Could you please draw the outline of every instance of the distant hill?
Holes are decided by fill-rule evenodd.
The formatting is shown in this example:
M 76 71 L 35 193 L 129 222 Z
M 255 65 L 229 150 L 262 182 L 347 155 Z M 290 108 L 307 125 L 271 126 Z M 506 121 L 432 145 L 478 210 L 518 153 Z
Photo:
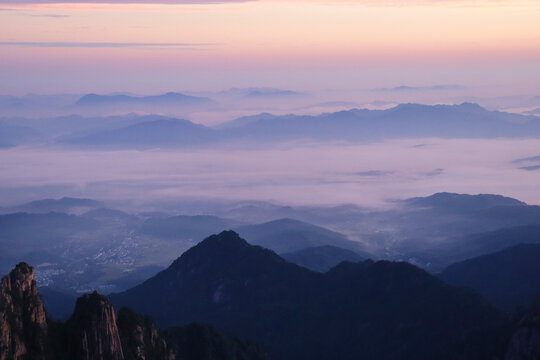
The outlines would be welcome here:
M 224 231 L 232 227 L 235 222 L 217 217 L 213 216 L 206 216 L 200 215 L 190 216 L 185 215 L 162 218 L 151 218 L 145 221 L 141 226 L 140 231 L 145 234 L 159 237 L 167 239 L 180 239 L 184 240 L 189 239 L 198 242 L 202 240 L 213 233 Z
M 95 200 L 80 198 L 64 197 L 59 199 L 46 199 L 38 200 L 20 205 L 10 210 L 14 211 L 34 213 L 63 212 L 68 213 L 76 209 L 95 209 L 104 205 L 100 202 Z
M 470 287 L 481 294 L 494 304 L 504 310 L 512 311 L 519 306 L 524 307 L 530 305 L 535 298 L 540 297 L 540 282 L 537 277 L 540 272 L 540 235 L 536 244 L 522 244 L 494 253 L 470 259 L 451 265 L 440 274 L 440 278 L 453 285 Z
M 127 95 L 106 95 L 88 94 L 83 96 L 76 102 L 76 106 L 94 107 L 99 106 L 111 106 L 130 105 L 153 106 L 157 105 L 166 106 L 184 105 L 203 104 L 212 103 L 211 99 L 203 97 L 195 97 L 173 92 L 170 92 L 165 94 L 153 96 L 145 96 L 139 97 Z
M 326 272 L 343 261 L 356 262 L 366 260 L 366 258 L 353 251 L 329 245 L 322 245 L 324 246 L 313 247 L 304 249 L 289 253 L 280 254 L 280 256 L 286 260 L 314 271 L 321 272 Z
M 371 227 L 373 232 L 360 236 L 372 247 L 383 247 L 383 255 L 379 249 L 379 256 L 385 255 L 392 258 L 403 259 L 435 272 L 439 272 L 452 263 L 501 250 L 506 247 L 521 243 L 520 238 L 525 237 L 531 242 L 538 232 L 535 228 L 540 225 L 540 206 L 530 205 L 515 199 L 497 195 L 485 194 L 474 195 L 447 193 L 439 193 L 422 198 L 414 198 L 398 202 L 400 206 L 386 211 L 369 213 L 355 219 L 347 219 L 359 223 L 358 228 Z M 385 232 L 377 230 L 382 228 L 389 228 Z
M 499 195 L 485 194 L 472 195 L 451 193 L 437 193 L 430 196 L 424 197 L 418 197 L 405 200 L 404 202 L 407 206 L 418 207 L 428 207 L 438 211 L 451 212 L 470 212 L 487 209 L 497 206 L 517 206 L 528 205 L 525 203 L 515 199 Z
M 26 126 L 13 125 L 9 124 L 2 123 L 0 118 L 0 148 L 9 147 L 26 143 L 34 141 L 40 137 L 40 133 L 34 129 Z
M 52 243 L 47 244 L 48 241 L 60 240 L 62 236 L 81 231 L 87 231 L 93 229 L 98 223 L 94 221 L 73 215 L 69 215 L 64 213 L 50 212 L 51 213 L 39 214 L 17 213 L 0 215 L 0 238 L 2 241 L 2 245 L 7 246 L 11 242 L 19 246 L 26 244 L 28 245 L 27 251 L 37 250 L 33 248 L 29 245 L 45 247 L 54 245 Z
M 109 296 L 116 306 L 129 306 L 140 312 L 150 315 L 161 326 L 179 325 L 194 321 L 213 323 L 227 331 L 259 341 L 268 351 L 271 358 L 286 360 L 359 359 L 486 359 L 493 349 L 503 324 L 501 314 L 473 292 L 453 287 L 409 264 L 385 262 L 342 263 L 326 274 L 317 273 L 287 262 L 271 251 L 257 246 L 250 245 L 235 233 L 228 231 L 208 238 L 186 252 L 168 268 L 142 284 L 124 292 Z
M 281 219 L 261 224 L 239 227 L 235 229 L 240 235 L 247 240 L 250 244 L 257 245 L 270 249 L 278 253 L 289 253 L 307 248 L 325 245 L 332 245 L 347 249 L 360 250 L 360 244 L 350 240 L 341 234 L 321 227 L 297 220 L 289 219 Z
M 159 120 L 147 121 L 121 128 L 97 132 L 82 136 L 74 136 L 63 138 L 61 142 L 73 145 L 85 145 L 113 147 L 125 147 L 125 146 L 137 148 L 156 147 L 168 147 L 211 143 L 216 138 L 213 130 L 186 120 L 176 119 L 161 119 Z

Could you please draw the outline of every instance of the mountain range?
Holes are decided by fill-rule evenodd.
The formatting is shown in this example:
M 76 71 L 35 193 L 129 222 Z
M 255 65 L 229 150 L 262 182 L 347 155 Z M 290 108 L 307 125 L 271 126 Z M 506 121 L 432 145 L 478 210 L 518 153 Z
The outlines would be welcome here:
M 257 246 L 250 245 L 233 232 L 229 231 L 208 238 L 186 252 L 168 268 L 140 285 L 125 292 L 109 296 L 115 306 L 128 306 L 155 319 L 158 325 L 164 327 L 197 321 L 210 322 L 230 332 L 252 338 L 264 345 L 273 359 L 349 359 L 366 358 L 389 359 L 403 358 L 426 359 L 477 359 L 487 357 L 494 349 L 498 333 L 504 326 L 504 320 L 500 313 L 481 298 L 472 292 L 452 287 L 423 271 L 407 263 L 378 262 L 342 263 L 325 274 L 317 273 L 287 262 L 271 251 Z
M 114 208 L 103 208 L 112 204 L 89 199 L 67 198 L 39 200 L 3 209 L 0 219 L 0 271 L 7 272 L 18 262 L 27 261 L 37 264 L 39 285 L 64 291 L 87 291 L 95 289 L 106 294 L 126 289 L 156 274 L 184 252 L 211 234 L 231 229 L 236 231 L 251 244 L 268 248 L 296 263 L 318 271 L 325 271 L 344 260 L 375 259 L 400 260 L 412 263 L 434 274 L 438 273 L 451 264 L 495 252 L 523 243 L 540 243 L 540 207 L 526 204 L 518 200 L 496 195 L 483 194 L 477 195 L 439 193 L 425 197 L 396 202 L 391 210 L 371 210 L 352 205 L 324 207 L 306 206 L 280 206 L 259 202 L 237 203 L 195 206 L 190 211 L 188 203 L 181 203 L 183 213 L 208 214 L 204 215 L 174 215 L 166 213 L 125 212 Z
M 85 294 L 74 301 L 73 295 L 44 292 L 45 307 L 37 287 L 34 268 L 20 262 L 2 281 L 0 288 L 0 359 L 71 359 L 108 360 L 112 359 L 199 360 L 338 359 L 535 359 L 540 353 L 537 340 L 540 333 L 537 306 L 525 307 L 509 316 L 496 309 L 472 290 L 452 286 L 414 266 L 403 262 L 373 261 L 342 262 L 325 273 L 315 272 L 286 261 L 270 250 L 249 244 L 231 230 L 209 237 L 186 252 L 168 268 L 139 285 L 122 293 L 110 295 L 110 300 L 96 292 Z M 477 290 L 495 303 L 499 301 L 533 298 L 539 294 L 537 282 L 539 245 L 521 245 L 501 252 L 453 265 L 440 275 L 445 281 Z M 64 322 L 49 319 L 47 308 L 60 305 L 72 315 Z
M 427 137 L 446 138 L 534 138 L 540 136 L 540 119 L 532 115 L 524 115 L 488 110 L 470 102 L 457 105 L 434 105 L 404 104 L 385 110 L 354 109 L 317 115 L 274 115 L 266 113 L 239 118 L 216 127 L 206 127 L 187 120 L 170 117 L 129 115 L 113 117 L 81 118 L 76 116 L 45 119 L 0 118 L 0 125 L 11 127 L 0 140 L 7 145 L 12 145 L 49 141 L 67 145 L 118 147 L 166 147 L 205 146 L 221 144 L 255 144 L 302 140 L 329 141 L 374 141 L 403 138 L 423 138 Z M 159 96 L 137 97 L 125 95 L 108 96 L 86 95 L 80 99 L 77 106 L 96 108 L 128 105 L 134 112 L 136 104 L 155 104 L 155 113 L 162 113 L 168 104 L 205 104 L 209 99 L 171 93 Z M 31 132 L 36 130 L 41 137 Z M 54 126 L 61 121 L 62 126 Z M 152 106 L 146 111 L 153 111 Z

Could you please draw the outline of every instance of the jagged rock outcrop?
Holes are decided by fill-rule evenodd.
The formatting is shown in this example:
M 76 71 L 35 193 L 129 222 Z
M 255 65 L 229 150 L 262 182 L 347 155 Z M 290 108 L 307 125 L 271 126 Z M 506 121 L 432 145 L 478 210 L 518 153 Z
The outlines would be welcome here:
M 75 310 L 67 325 L 69 334 L 72 339 L 72 355 L 74 359 L 83 360 L 123 360 L 124 357 L 114 310 L 108 299 L 96 292 L 90 294 L 86 294 L 78 299 L 76 305 Z
M 118 314 L 118 326 L 120 334 L 122 346 L 124 350 L 124 358 L 127 360 L 151 360 L 155 359 L 174 360 L 175 357 L 168 347 L 167 343 L 160 334 L 158 330 L 150 319 L 135 312 L 128 308 L 122 308 Z
M 25 359 L 40 360 L 46 358 L 47 329 L 46 313 L 41 299 L 37 290 L 34 268 L 25 263 L 19 263 L 11 273 L 2 279 L 0 290 L 0 360 L 10 360 Z
M 536 360 L 540 359 L 540 306 L 536 306 L 533 310 L 528 313 L 523 317 L 514 331 L 505 355 L 505 360 Z
M 2 279 L 0 291 L 0 360 L 198 360 L 267 360 L 266 355 L 258 345 L 228 335 L 208 325 L 189 325 L 183 328 L 176 328 L 166 333 L 173 346 L 169 346 L 164 336 L 149 318 L 126 308 L 121 309 L 117 317 L 109 300 L 96 292 L 84 295 L 78 299 L 73 314 L 66 323 L 58 322 L 48 319 L 36 285 L 34 269 L 25 263 L 20 263 L 10 274 Z

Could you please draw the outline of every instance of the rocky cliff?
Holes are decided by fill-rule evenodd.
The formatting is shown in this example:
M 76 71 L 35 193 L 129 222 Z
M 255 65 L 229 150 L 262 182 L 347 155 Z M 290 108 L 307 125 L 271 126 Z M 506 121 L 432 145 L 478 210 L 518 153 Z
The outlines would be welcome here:
M 155 359 L 174 360 L 175 356 L 170 349 L 158 330 L 150 319 L 139 314 L 127 308 L 123 308 L 119 311 L 118 318 L 118 326 L 121 336 L 121 341 L 124 352 L 124 358 L 127 360 L 150 360 Z
M 72 355 L 77 359 L 86 360 L 96 359 L 103 360 L 124 360 L 123 352 L 120 340 L 120 336 L 116 322 L 116 316 L 113 308 L 109 301 L 103 296 L 95 292 L 90 294 L 86 294 L 78 299 L 76 305 L 75 310 L 67 325 L 69 330 L 69 333 L 73 340 L 73 351 Z
M 167 332 L 166 336 L 173 345 L 169 346 L 164 336 L 150 319 L 126 308 L 121 309 L 117 316 L 109 300 L 96 292 L 84 295 L 78 299 L 73 314 L 66 323 L 57 322 L 47 319 L 45 309 L 37 290 L 34 269 L 25 263 L 20 263 L 10 274 L 2 279 L 0 290 L 0 360 L 173 360 L 178 359 L 189 360 L 267 360 L 266 354 L 257 345 L 228 335 L 208 325 L 193 325 Z M 204 329 L 203 333 L 197 329 Z
M 2 278 L 0 290 L 0 360 L 15 359 L 25 359 L 40 360 L 46 358 L 47 328 L 46 313 L 42 302 L 37 290 L 34 269 L 25 263 L 19 263 L 10 274 Z

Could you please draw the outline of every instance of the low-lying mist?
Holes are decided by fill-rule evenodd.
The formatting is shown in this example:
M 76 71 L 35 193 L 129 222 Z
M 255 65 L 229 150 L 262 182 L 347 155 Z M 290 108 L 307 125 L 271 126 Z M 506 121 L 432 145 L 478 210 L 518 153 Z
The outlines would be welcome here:
M 149 201 L 189 198 L 241 200 L 260 200 L 289 205 L 324 205 L 351 203 L 371 207 L 386 206 L 390 200 L 429 195 L 441 191 L 464 193 L 496 193 L 517 198 L 532 204 L 540 204 L 540 171 L 534 171 L 536 164 L 534 157 L 540 153 L 540 139 L 449 139 L 412 139 L 359 144 L 298 142 L 249 149 L 224 147 L 198 149 L 87 151 L 49 147 L 17 147 L 0 150 L 0 194 L 3 206 L 46 197 L 72 196 L 143 203 Z M 514 160 L 530 157 L 534 158 L 519 162 Z

